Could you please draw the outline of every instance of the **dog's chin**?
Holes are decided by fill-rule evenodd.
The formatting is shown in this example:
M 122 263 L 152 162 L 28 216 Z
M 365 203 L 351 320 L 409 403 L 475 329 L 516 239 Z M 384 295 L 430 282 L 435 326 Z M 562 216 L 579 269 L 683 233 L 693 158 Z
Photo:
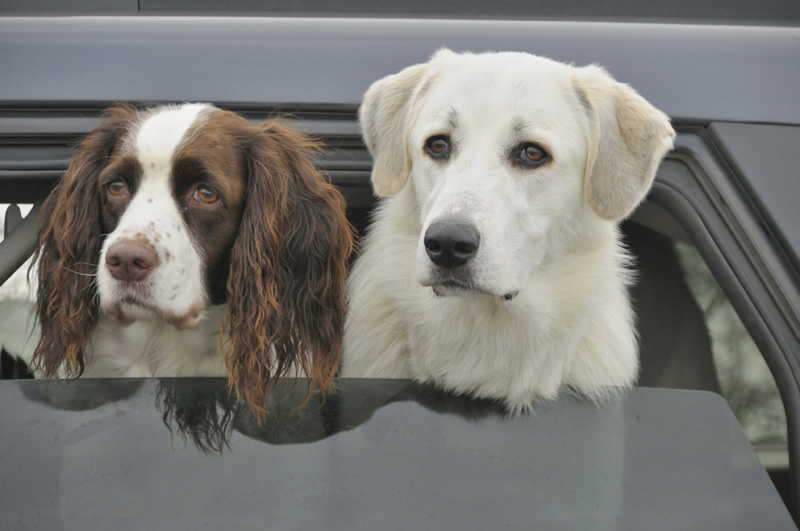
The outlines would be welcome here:
M 137 321 L 148 321 L 160 318 L 167 322 L 178 330 L 192 328 L 198 325 L 204 318 L 206 314 L 205 309 L 195 310 L 190 310 L 187 312 L 178 314 L 170 311 L 164 311 L 141 304 L 129 301 L 122 302 L 103 308 L 103 312 L 107 315 L 119 326 L 124 327 L 129 326 Z
M 519 290 L 512 290 L 506 291 L 493 289 L 464 279 L 444 278 L 441 276 L 432 280 L 420 279 L 420 284 L 426 287 L 430 287 L 435 295 L 439 297 L 457 296 L 462 297 L 475 295 L 476 296 L 486 296 L 491 297 L 503 302 L 511 302 L 518 294 Z
M 476 287 L 467 287 L 451 284 L 438 284 L 430 286 L 434 294 L 439 297 L 456 296 L 465 296 L 474 295 L 491 297 L 503 302 L 510 302 L 518 295 L 519 291 L 513 291 L 501 294 Z

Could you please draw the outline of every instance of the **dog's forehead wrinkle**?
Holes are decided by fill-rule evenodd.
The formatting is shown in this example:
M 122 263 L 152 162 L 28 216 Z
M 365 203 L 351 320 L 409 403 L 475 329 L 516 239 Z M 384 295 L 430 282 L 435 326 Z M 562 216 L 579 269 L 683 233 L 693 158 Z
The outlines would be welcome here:
M 486 123 L 497 123 L 497 117 L 513 115 L 520 118 L 523 123 L 532 119 L 552 121 L 557 119 L 558 115 L 570 109 L 569 103 L 576 97 L 572 94 L 571 84 L 565 88 L 562 80 L 544 76 L 533 76 L 525 72 L 515 72 L 510 76 L 495 76 L 470 83 L 470 92 L 477 92 L 475 96 L 458 95 L 464 91 L 447 85 L 441 85 L 429 99 L 434 104 L 446 104 L 462 112 L 464 120 L 468 116 Z M 468 101 L 480 101 L 480 105 L 463 105 Z M 458 83 L 454 81 L 454 86 L 458 88 Z

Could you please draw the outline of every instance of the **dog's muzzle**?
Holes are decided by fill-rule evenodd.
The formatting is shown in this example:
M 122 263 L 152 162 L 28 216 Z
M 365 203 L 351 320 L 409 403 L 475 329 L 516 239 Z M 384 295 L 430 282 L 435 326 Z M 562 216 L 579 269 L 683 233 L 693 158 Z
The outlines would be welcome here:
M 454 269 L 466 265 L 477 253 L 480 243 L 480 231 L 470 222 L 451 220 L 443 220 L 432 223 L 426 231 L 423 242 L 427 256 L 436 265 L 445 269 Z

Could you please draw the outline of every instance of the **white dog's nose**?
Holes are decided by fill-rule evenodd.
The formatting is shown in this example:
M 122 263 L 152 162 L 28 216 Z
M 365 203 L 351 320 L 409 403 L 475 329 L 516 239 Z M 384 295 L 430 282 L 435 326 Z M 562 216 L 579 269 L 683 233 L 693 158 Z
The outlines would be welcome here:
M 427 255 L 435 265 L 448 269 L 453 269 L 465 265 L 476 253 L 480 244 L 480 233 L 473 223 L 451 220 L 433 222 L 425 232 L 424 244 Z

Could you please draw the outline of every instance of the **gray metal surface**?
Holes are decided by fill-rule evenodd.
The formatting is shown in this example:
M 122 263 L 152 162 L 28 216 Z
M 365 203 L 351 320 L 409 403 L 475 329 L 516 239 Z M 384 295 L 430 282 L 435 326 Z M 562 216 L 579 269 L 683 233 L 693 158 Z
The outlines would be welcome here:
M 714 0 L 673 0 L 668 3 L 658 0 L 605 0 L 601 3 L 591 0 L 571 0 L 567 2 L 554 2 L 547 0 L 496 0 L 489 2 L 482 0 L 440 0 L 434 3 L 427 0 L 340 0 L 333 2 L 326 0 L 87 0 L 80 2 L 65 2 L 61 0 L 0 0 L 0 14 L 99 14 L 103 13 L 134 14 L 173 13 L 177 14 L 210 13 L 228 15 L 237 13 L 251 15 L 301 14 L 307 16 L 341 16 L 346 15 L 371 16 L 401 16 L 419 18 L 486 18 L 537 19 L 556 18 L 576 20 L 587 19 L 618 20 L 660 20 L 709 21 L 713 23 L 770 23 L 787 25 L 800 19 L 800 6 L 792 0 L 762 0 L 758 4 L 745 0 L 728 0 L 723 4 Z
M 49 16 L 64 15 L 81 15 L 118 14 L 135 15 L 139 9 L 137 0 L 82 0 L 78 2 L 66 2 L 62 0 L 0 0 L 0 14 L 7 15 L 40 15 L 44 14 Z
M 800 149 L 800 127 L 791 127 L 760 124 L 742 124 L 714 123 L 709 128 L 709 132 L 727 160 L 733 167 L 742 184 L 764 217 L 779 243 L 792 262 L 796 270 L 800 271 L 800 211 L 797 204 L 800 197 L 800 173 L 797 162 L 797 154 Z
M 35 247 L 36 235 L 35 222 L 42 203 L 37 203 L 32 210 L 11 229 L 6 225 L 2 241 L 0 241 L 0 256 L 4 256 L 0 261 L 0 285 L 19 268 L 32 253 Z
M 679 122 L 738 121 L 800 124 L 800 110 L 796 97 L 800 79 L 800 32 L 799 28 L 649 24 L 513 21 L 296 18 L 100 17 L 33 18 L 0 18 L 0 68 L 4 81 L 0 86 L 0 106 L 10 106 L 71 102 L 80 104 L 115 101 L 155 102 L 197 100 L 255 105 L 288 104 L 303 106 L 356 106 L 369 84 L 412 63 L 424 61 L 437 49 L 445 45 L 457 50 L 514 50 L 527 51 L 578 64 L 597 62 L 608 68 L 617 78 L 636 87 L 644 96 Z
M 795 529 L 794 524 L 723 399 L 708 393 L 638 389 L 600 406 L 565 398 L 540 406 L 535 414 L 507 419 L 495 404 L 452 397 L 407 381 L 353 380 L 342 382 L 342 390 L 321 406 L 317 400 L 299 411 L 291 398 L 278 407 L 279 416 L 258 427 L 248 412 L 231 404 L 223 379 L 143 380 L 1 381 L 0 477 L 5 485 L 0 515 L 1 528 L 84 529 L 503 529 Z

